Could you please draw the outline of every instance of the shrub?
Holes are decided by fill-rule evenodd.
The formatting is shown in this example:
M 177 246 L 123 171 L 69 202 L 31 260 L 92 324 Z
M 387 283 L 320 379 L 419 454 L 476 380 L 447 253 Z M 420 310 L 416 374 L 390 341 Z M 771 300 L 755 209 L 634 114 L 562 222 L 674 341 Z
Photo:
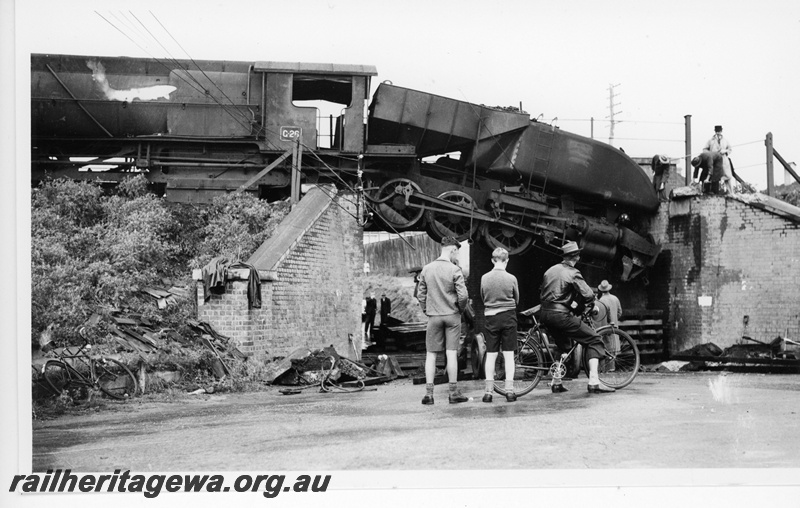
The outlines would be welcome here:
M 207 211 L 207 222 L 202 232 L 202 240 L 191 263 L 191 268 L 199 268 L 205 265 L 214 257 L 223 256 L 233 262 L 246 260 L 272 233 L 277 225 L 289 211 L 289 201 L 268 203 L 245 193 L 239 194 L 227 194 L 214 199 Z
M 36 345 L 41 332 L 49 327 L 57 345 L 78 343 L 77 330 L 94 313 L 106 314 L 115 309 L 128 309 L 154 321 L 161 327 L 186 332 L 186 320 L 194 316 L 194 299 L 188 298 L 159 311 L 151 298 L 139 292 L 145 286 L 191 285 L 191 269 L 202 267 L 215 256 L 225 256 L 232 261 L 246 259 L 267 238 L 289 210 L 288 202 L 268 203 L 247 194 L 229 194 L 218 198 L 210 205 L 187 205 L 170 203 L 148 192 L 148 182 L 143 176 L 125 179 L 113 191 L 105 192 L 98 184 L 65 180 L 46 181 L 33 190 L 31 201 L 32 345 Z M 90 336 L 102 342 L 106 329 L 102 325 L 89 328 Z
M 787 185 L 780 185 L 775 187 L 776 197 L 786 202 L 795 206 L 800 206 L 800 183 L 794 183 Z
M 161 285 L 163 277 L 181 273 L 186 278 L 185 258 L 181 267 L 180 249 L 174 240 L 176 221 L 162 199 L 146 192 L 148 182 L 140 175 L 125 181 L 116 188 L 116 194 L 105 193 L 97 184 L 57 180 L 43 183 L 32 192 L 32 343 L 48 325 L 52 325 L 53 336 L 57 344 L 75 343 L 78 328 L 92 313 L 125 307 L 152 314 L 154 307 L 150 299 L 139 294 L 141 288 L 148 285 Z

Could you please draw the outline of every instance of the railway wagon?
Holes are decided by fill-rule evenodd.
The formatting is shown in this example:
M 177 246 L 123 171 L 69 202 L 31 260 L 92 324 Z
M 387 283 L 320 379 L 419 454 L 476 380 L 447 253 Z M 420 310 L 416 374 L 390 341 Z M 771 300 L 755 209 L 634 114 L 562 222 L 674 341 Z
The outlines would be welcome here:
M 647 174 L 624 153 L 608 145 L 535 120 L 516 108 L 487 107 L 381 82 L 370 98 L 376 67 L 367 65 L 271 62 L 164 60 L 136 58 L 33 54 L 31 60 L 32 183 L 56 176 L 113 182 L 142 173 L 167 200 L 206 203 L 221 193 L 246 190 L 266 199 L 279 199 L 299 192 L 299 183 L 332 182 L 355 191 L 363 205 L 363 223 L 367 228 L 391 231 L 424 230 L 436 240 L 446 236 L 480 240 L 519 255 L 535 243 L 554 251 L 568 240 L 578 241 L 592 260 L 617 263 L 624 279 L 632 278 L 654 263 L 660 249 L 642 231 L 659 204 Z

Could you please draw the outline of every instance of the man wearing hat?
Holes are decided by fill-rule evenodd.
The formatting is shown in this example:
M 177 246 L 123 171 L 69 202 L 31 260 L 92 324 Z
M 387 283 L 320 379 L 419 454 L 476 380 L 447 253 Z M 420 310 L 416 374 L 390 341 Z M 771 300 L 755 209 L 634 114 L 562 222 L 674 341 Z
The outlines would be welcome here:
M 701 187 L 705 191 L 703 185 L 707 178 L 711 184 L 711 192 L 718 192 L 719 183 L 724 176 L 722 156 L 718 153 L 713 153 L 705 149 L 700 155 L 694 157 L 691 161 L 692 166 L 694 167 L 693 180 L 700 183 Z M 700 173 L 698 181 L 698 171 Z
M 723 176 L 721 180 L 721 189 L 723 193 L 730 193 L 732 190 L 732 175 L 730 162 L 728 156 L 732 150 L 730 143 L 723 137 L 722 130 L 722 126 L 718 125 L 715 128 L 715 134 L 705 145 L 704 150 L 714 154 L 718 154 L 722 156 L 722 166 Z
M 600 383 L 598 375 L 599 360 L 607 355 L 601 337 L 589 326 L 573 313 L 573 303 L 591 306 L 594 302 L 594 293 L 585 281 L 580 271 L 575 267 L 580 257 L 581 250 L 575 242 L 569 241 L 562 248 L 563 261 L 547 270 L 544 275 L 540 290 L 541 312 L 541 322 L 553 333 L 560 350 L 568 351 L 569 338 L 582 345 L 588 358 L 589 372 L 588 392 L 594 394 L 610 393 L 616 391 Z M 568 391 L 559 380 L 554 379 L 551 388 L 553 394 Z
M 608 324 L 618 324 L 622 314 L 621 304 L 618 298 L 610 293 L 610 291 L 613 287 L 607 280 L 603 280 L 598 287 L 598 301 L 602 302 L 609 310 Z
M 653 184 L 659 198 L 659 201 L 668 201 L 666 189 L 666 183 L 669 177 L 670 161 L 667 156 L 658 154 L 652 157 L 651 166 L 654 174 L 653 177 Z
M 617 297 L 609 292 L 613 286 L 607 280 L 603 280 L 598 287 L 598 302 L 604 305 L 606 310 L 605 323 L 595 323 L 595 327 L 610 324 L 618 325 L 622 315 L 621 303 Z M 620 346 L 619 341 L 619 337 L 615 334 L 610 334 L 610 345 L 614 350 L 618 351 Z M 613 370 L 613 366 L 610 366 L 611 370 Z
M 426 394 L 422 400 L 422 404 L 434 404 L 434 383 L 437 353 L 445 349 L 446 355 L 446 368 L 449 380 L 449 403 L 467 402 L 468 398 L 461 394 L 457 385 L 458 363 L 457 353 L 461 334 L 461 314 L 468 304 L 468 294 L 461 268 L 456 263 L 460 244 L 454 237 L 446 237 L 442 240 L 440 257 L 423 267 L 419 275 L 419 283 L 417 297 L 422 310 L 428 317 L 426 333 L 426 360 L 425 364 L 426 386 Z
M 414 280 L 415 286 L 413 294 L 413 296 L 416 300 L 418 295 L 419 281 L 419 276 L 423 268 L 418 266 L 411 269 L 410 269 L 408 273 L 413 273 L 414 275 Z

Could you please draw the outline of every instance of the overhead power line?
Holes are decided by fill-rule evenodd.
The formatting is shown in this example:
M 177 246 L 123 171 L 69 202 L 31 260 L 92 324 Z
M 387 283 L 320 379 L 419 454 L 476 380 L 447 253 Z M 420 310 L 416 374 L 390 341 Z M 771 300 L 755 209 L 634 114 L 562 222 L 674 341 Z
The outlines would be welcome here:
M 127 33 L 97 11 L 94 12 L 117 30 L 168 71 L 176 71 L 176 68 L 184 72 L 196 85 L 186 79 L 180 73 L 175 72 L 176 76 L 201 95 L 208 96 L 221 107 L 237 123 L 244 128 L 249 133 L 251 129 L 250 119 L 245 117 L 244 124 L 241 117 L 237 118 L 230 110 L 230 109 L 212 94 L 206 91 L 205 87 L 195 78 L 188 71 L 180 62 L 173 58 L 171 60 L 173 67 L 168 66 L 160 59 L 156 57 L 148 50 L 136 41 Z M 242 112 L 237 109 L 235 111 L 243 116 Z M 153 37 L 158 43 L 157 38 Z M 120 20 L 113 14 L 117 20 Z

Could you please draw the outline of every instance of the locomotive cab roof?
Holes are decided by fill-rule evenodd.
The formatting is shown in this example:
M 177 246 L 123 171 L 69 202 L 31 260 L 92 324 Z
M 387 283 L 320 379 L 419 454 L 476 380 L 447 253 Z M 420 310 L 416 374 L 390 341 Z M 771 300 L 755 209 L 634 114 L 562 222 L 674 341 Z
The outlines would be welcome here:
M 289 62 L 259 61 L 254 64 L 253 70 L 259 72 L 282 73 L 320 74 L 329 75 L 336 74 L 345 75 L 353 75 L 376 76 L 377 72 L 376 66 L 368 65 L 320 63 Z

